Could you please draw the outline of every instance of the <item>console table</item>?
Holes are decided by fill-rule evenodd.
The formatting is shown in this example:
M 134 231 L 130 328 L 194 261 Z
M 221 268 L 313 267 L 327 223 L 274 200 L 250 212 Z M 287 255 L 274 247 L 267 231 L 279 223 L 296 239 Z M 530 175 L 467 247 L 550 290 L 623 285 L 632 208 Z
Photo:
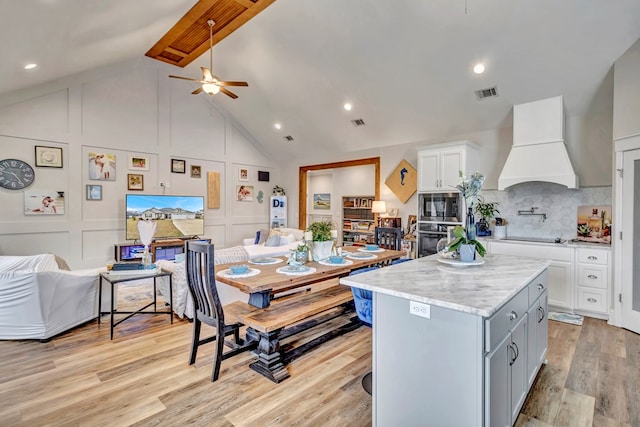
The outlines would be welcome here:
M 116 326 L 136 314 L 162 314 L 169 315 L 171 324 L 173 324 L 173 312 L 172 277 L 172 273 L 167 271 L 157 270 L 150 272 L 142 271 L 138 272 L 116 273 L 108 272 L 100 274 L 99 293 L 99 301 L 98 305 L 99 309 L 98 319 L 98 323 L 101 324 L 101 316 L 104 314 L 110 314 L 110 339 L 113 340 L 113 331 Z M 119 311 L 115 309 L 115 287 L 117 284 L 142 279 L 153 279 L 153 301 L 135 311 Z M 160 277 L 168 277 L 169 281 L 169 311 L 157 311 L 157 291 L 156 280 Z M 102 284 L 104 280 L 110 284 L 111 300 L 110 311 L 102 311 Z M 127 314 L 127 316 L 117 321 L 114 321 L 115 314 Z M 143 311 L 153 305 L 153 311 Z

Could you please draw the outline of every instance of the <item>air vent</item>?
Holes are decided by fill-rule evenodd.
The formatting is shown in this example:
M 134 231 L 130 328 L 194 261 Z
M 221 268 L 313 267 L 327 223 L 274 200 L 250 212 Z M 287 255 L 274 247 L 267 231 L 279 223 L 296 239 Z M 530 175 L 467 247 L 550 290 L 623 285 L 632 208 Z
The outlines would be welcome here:
M 356 120 L 351 120 L 351 122 L 355 127 L 364 126 L 365 124 L 364 120 L 362 119 L 354 119 Z
M 290 142 L 295 140 L 294 139 L 291 135 L 290 135 L 286 135 L 288 136 L 284 136 L 284 139 Z
M 478 100 L 482 100 L 487 98 L 498 97 L 499 95 L 497 90 L 497 86 L 495 86 L 490 88 L 478 90 L 475 91 L 476 96 Z

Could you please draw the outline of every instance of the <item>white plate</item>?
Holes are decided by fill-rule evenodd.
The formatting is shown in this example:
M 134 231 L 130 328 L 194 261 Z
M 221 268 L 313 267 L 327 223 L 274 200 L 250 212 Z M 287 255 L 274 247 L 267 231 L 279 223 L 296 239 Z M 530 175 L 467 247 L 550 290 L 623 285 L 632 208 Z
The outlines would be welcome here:
M 370 249 L 364 248 L 359 248 L 358 251 L 363 252 L 372 253 L 376 253 L 383 252 L 386 250 L 383 248 Z
M 353 262 L 347 259 L 343 259 L 342 262 L 338 263 L 333 263 L 328 259 L 324 259 L 326 260 L 322 260 L 318 261 L 319 264 L 327 266 L 338 266 L 349 265 L 353 264 Z
M 437 258 L 438 262 L 439 262 L 459 268 L 464 268 L 474 266 L 478 266 L 484 264 L 485 262 L 484 260 L 480 259 L 473 260 L 472 262 L 463 262 L 457 259 L 449 259 Z
M 248 261 L 250 264 L 263 265 L 277 264 L 283 262 L 283 260 L 279 258 L 269 257 L 260 257 Z
M 355 259 L 374 259 L 378 257 L 376 255 L 372 253 L 367 251 L 368 252 L 351 252 L 346 254 L 347 259 L 348 258 Z M 345 253 L 344 251 L 343 254 Z

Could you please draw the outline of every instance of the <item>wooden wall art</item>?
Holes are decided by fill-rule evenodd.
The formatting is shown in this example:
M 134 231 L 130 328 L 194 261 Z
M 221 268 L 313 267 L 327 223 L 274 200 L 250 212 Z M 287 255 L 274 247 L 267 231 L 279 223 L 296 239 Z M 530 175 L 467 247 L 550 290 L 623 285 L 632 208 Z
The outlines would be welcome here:
M 403 159 L 396 168 L 386 180 L 385 183 L 400 200 L 403 204 L 407 202 L 412 195 L 417 191 L 417 170 L 409 163 Z
M 207 172 L 207 207 L 210 209 L 220 209 L 220 172 Z

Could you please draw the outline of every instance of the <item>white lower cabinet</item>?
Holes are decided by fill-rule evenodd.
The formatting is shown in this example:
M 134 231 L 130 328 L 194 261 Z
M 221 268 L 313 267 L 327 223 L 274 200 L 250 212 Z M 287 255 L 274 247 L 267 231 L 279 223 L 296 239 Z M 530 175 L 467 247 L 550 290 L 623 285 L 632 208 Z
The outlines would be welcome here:
M 537 245 L 528 243 L 524 244 L 509 242 L 494 241 L 489 242 L 489 253 L 530 257 L 540 259 L 549 259 L 551 263 L 548 269 L 549 274 L 548 279 L 548 304 L 554 308 L 566 311 L 573 311 L 574 307 L 574 269 L 573 256 L 574 250 L 572 247 L 564 246 Z
M 598 317 L 608 317 L 608 298 L 611 266 L 609 249 L 593 248 L 578 248 L 576 257 L 577 263 L 577 283 L 576 310 L 582 313 Z

